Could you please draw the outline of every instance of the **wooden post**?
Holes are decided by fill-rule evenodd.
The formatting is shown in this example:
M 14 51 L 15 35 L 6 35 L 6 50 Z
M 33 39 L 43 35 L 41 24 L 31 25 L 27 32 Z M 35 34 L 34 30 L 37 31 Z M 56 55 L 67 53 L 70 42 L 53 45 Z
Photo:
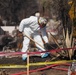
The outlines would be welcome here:
M 29 54 L 27 54 L 27 75 L 29 75 Z M 28 51 L 29 53 L 29 50 Z

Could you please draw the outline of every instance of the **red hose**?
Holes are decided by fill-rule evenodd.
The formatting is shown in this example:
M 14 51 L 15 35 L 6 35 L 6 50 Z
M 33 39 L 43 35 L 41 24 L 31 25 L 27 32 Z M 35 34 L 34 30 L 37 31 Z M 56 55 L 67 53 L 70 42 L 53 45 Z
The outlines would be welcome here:
M 70 64 L 69 64 L 63 64 L 61 65 L 70 66 Z
M 52 67 L 52 69 L 60 70 L 64 71 L 68 71 L 68 69 L 64 68 L 62 68 Z
M 64 68 L 52 67 L 52 69 L 60 70 L 64 71 L 68 71 L 68 69 Z M 70 66 L 70 64 L 62 64 L 60 65 Z
M 34 70 L 30 70 L 29 72 L 31 73 L 39 71 L 49 69 L 47 68 L 51 68 L 59 65 L 57 64 L 53 64 L 55 65 L 50 65 L 45 67 Z M 11 74 L 12 75 L 18 75 L 27 74 L 27 72 L 19 72 L 21 73 Z
M 69 70 L 65 68 L 58 68 L 54 66 L 58 66 L 58 64 L 54 64 L 56 65 L 45 66 L 47 67 L 36 69 L 38 70 L 30 70 L 29 72 L 31 73 L 43 70 L 50 68 L 58 70 L 67 71 Z M 19 72 L 21 73 L 11 74 L 12 75 L 18 75 L 27 74 L 27 72 Z M 70 66 L 70 64 L 64 64 L 62 65 Z
M 37 54 L 49 52 L 58 52 L 62 50 L 65 50 L 76 49 L 76 48 L 64 48 L 62 49 L 58 49 L 46 51 L 38 52 L 10 52 L 8 53 L 4 52 L 2 53 L 1 51 L 0 56 L 4 56 L 9 55 L 7 56 L 11 55 L 15 55 L 26 54 L 27 53 L 29 55 L 33 54 Z

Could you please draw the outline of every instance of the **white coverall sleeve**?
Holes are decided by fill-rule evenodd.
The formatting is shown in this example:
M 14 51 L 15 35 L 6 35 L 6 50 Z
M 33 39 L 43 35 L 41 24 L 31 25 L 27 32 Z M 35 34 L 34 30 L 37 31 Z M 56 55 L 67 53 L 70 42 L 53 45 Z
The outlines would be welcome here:
M 45 27 L 41 29 L 41 33 L 42 37 L 45 42 L 46 43 L 50 42 L 48 40 L 46 29 L 46 27 Z
M 29 18 L 25 18 L 27 19 L 23 19 L 20 23 L 19 27 L 19 31 L 22 32 L 24 31 L 25 26 L 29 26 L 30 20 Z

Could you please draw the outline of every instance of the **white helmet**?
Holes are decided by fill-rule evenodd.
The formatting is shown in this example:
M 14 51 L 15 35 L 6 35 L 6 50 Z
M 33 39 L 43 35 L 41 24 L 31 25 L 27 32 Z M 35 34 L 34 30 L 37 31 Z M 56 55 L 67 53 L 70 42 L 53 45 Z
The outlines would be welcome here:
M 47 20 L 43 17 L 40 17 L 39 20 L 40 25 L 42 23 L 47 24 Z

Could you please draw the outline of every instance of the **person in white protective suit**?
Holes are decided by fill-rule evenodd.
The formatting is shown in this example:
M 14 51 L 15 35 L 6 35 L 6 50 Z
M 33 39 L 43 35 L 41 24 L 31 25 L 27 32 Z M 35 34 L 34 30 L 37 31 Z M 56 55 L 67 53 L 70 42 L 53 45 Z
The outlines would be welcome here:
M 42 40 L 43 37 L 43 40 L 44 40 L 45 44 L 47 44 L 48 42 L 47 34 L 46 34 L 46 23 L 47 23 L 47 20 L 45 18 L 42 17 L 38 17 L 39 16 L 39 14 L 35 14 L 35 16 L 30 16 L 29 18 L 24 19 L 20 22 L 19 29 L 20 32 L 23 32 L 24 35 L 23 47 L 22 47 L 22 50 L 21 50 L 22 52 L 27 52 L 28 49 L 29 43 L 30 42 L 30 39 L 28 37 L 30 37 L 31 38 L 31 35 L 33 38 L 35 42 L 37 42 L 37 43 L 35 43 L 37 48 L 39 49 L 39 51 L 45 51 L 44 44 Z M 41 56 L 43 58 L 48 56 L 48 53 L 41 53 Z M 22 54 L 22 58 L 23 60 L 26 60 L 27 57 L 27 54 Z M 42 35 L 42 38 L 41 37 L 40 34 Z M 41 46 L 43 46 L 42 48 Z M 26 35 L 28 35 L 26 36 Z M 27 36 L 29 36 L 27 37 Z M 37 43 L 39 43 L 37 44 Z M 39 45 L 39 44 L 41 44 Z M 40 46 L 40 45 L 42 45 Z

